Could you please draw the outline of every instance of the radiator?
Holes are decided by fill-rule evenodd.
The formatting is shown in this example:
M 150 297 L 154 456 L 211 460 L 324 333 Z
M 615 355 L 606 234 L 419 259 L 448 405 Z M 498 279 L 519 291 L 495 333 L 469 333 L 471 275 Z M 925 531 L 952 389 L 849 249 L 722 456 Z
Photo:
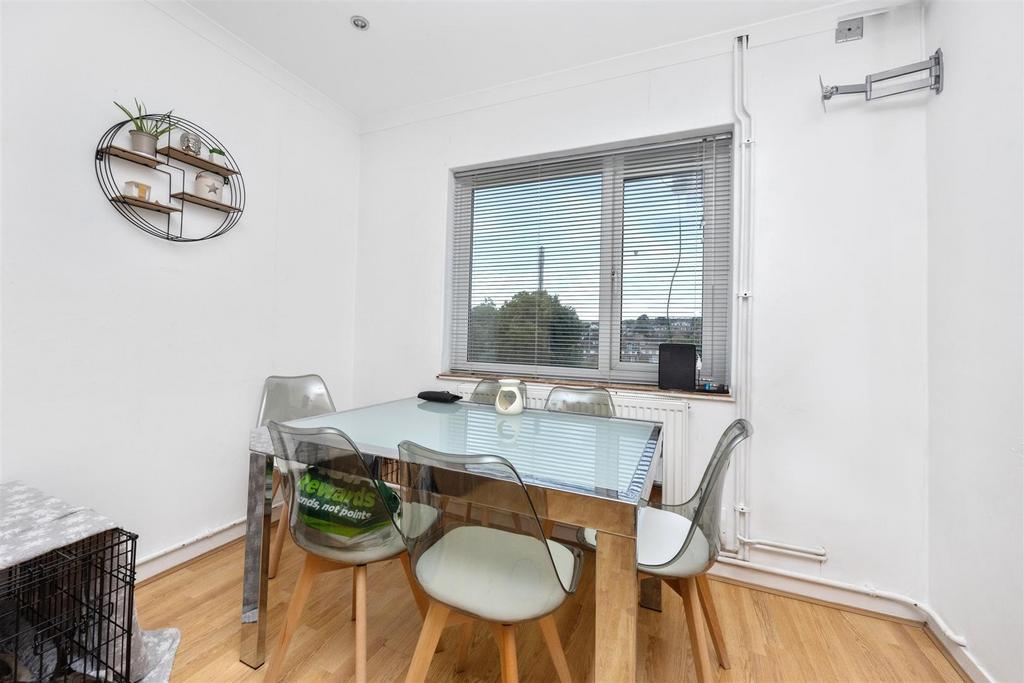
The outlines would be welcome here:
M 647 392 L 620 390 L 611 390 L 618 417 L 659 422 L 663 424 L 662 445 L 662 462 L 656 475 L 657 479 L 662 485 L 662 494 L 664 502 L 677 503 L 685 501 L 691 486 L 689 478 L 689 403 L 680 399 Z M 528 383 L 527 408 L 543 409 L 549 391 L 554 385 Z M 470 396 L 476 385 L 476 381 L 460 381 L 446 380 L 447 389 L 466 398 Z

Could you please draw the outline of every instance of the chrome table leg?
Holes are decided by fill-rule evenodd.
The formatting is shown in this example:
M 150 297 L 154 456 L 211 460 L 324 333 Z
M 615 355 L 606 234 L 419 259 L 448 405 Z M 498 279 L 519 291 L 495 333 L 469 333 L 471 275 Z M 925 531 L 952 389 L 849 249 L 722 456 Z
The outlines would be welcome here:
M 251 451 L 248 482 L 246 534 L 241 619 L 241 636 L 240 661 L 253 668 L 258 668 L 264 663 L 266 656 L 266 646 L 269 552 L 271 534 L 273 456 Z

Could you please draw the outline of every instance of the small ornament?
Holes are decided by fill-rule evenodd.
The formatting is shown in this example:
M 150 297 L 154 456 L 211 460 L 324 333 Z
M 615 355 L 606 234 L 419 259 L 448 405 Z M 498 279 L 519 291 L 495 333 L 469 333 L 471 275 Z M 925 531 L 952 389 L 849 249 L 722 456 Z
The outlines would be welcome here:
M 501 414 L 508 415 L 517 415 L 523 412 L 525 401 L 520 380 L 516 379 L 499 379 L 499 389 L 496 397 L 495 404 L 496 411 Z
M 194 185 L 194 190 L 196 195 L 205 199 L 220 202 L 224 185 L 224 179 L 218 174 L 206 171 L 203 171 L 197 174 Z
M 151 192 L 151 186 L 147 184 L 136 181 L 129 181 L 124 184 L 123 195 L 129 197 L 145 201 L 149 201 Z
M 202 145 L 201 138 L 197 134 L 187 131 L 182 133 L 179 139 L 181 149 L 186 152 L 195 156 L 200 156 L 202 152 Z

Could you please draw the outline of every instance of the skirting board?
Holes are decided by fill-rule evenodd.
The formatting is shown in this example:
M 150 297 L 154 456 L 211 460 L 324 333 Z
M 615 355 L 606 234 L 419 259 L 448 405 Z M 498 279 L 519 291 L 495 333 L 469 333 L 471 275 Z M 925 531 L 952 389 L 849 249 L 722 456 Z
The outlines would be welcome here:
M 739 566 L 718 562 L 710 570 L 711 576 L 718 576 L 749 585 L 785 593 L 856 610 L 921 624 L 925 622 L 921 613 L 909 606 L 881 597 L 874 597 L 790 577 L 774 575 L 754 567 Z
M 829 604 L 841 609 L 846 608 L 858 612 L 922 625 L 927 633 L 961 674 L 975 683 L 990 683 L 995 682 L 969 652 L 969 648 L 961 647 L 945 636 L 940 629 L 934 627 L 923 618 L 921 613 L 909 606 L 880 596 L 871 596 L 816 583 L 811 580 L 802 580 L 794 577 L 780 576 L 759 570 L 756 566 L 745 567 L 719 562 L 710 571 L 711 575 L 742 584 L 792 596 L 796 598 L 805 598 L 812 602 Z
M 961 676 L 976 683 L 995 683 L 995 679 L 991 677 L 985 669 L 974 659 L 968 648 L 961 647 L 951 641 L 938 629 L 933 629 L 930 623 L 924 624 L 924 630 L 936 645 L 946 656 L 952 666 L 957 669 Z
M 993 680 L 971 655 L 968 649 L 957 645 L 945 637 L 939 629 L 932 629 L 922 618 L 920 613 L 908 606 L 882 597 L 865 595 L 792 577 L 780 576 L 761 571 L 755 566 L 747 567 L 718 563 L 711 570 L 711 575 L 740 583 L 801 598 L 889 618 L 921 624 L 936 643 L 963 674 L 977 683 L 987 683 Z M 242 519 L 171 548 L 137 561 L 136 582 L 141 582 L 182 565 L 244 536 L 246 520 Z M 274 521 L 279 518 L 281 505 L 276 504 L 272 514 Z
M 245 535 L 246 520 L 244 518 L 191 539 L 171 548 L 148 556 L 137 561 L 136 566 L 136 584 L 175 568 L 214 550 Z M 281 503 L 276 503 L 271 515 L 274 521 L 278 520 L 281 513 Z

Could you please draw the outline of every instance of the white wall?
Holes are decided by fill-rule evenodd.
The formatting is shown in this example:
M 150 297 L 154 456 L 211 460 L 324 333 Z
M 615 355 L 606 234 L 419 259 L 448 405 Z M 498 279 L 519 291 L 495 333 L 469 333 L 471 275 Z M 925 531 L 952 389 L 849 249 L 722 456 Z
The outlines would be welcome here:
M 444 366 L 443 329 L 448 178 L 451 167 L 731 123 L 731 35 L 715 36 L 382 116 L 358 139 L 352 119 L 276 66 L 176 4 L 0 2 L 3 92 L 0 233 L 0 451 L 3 480 L 20 479 L 100 510 L 140 533 L 143 557 L 236 521 L 244 514 L 245 440 L 263 375 L 317 371 L 326 376 L 341 407 L 408 395 L 432 384 Z M 1022 680 L 1022 428 L 1022 281 L 1020 4 L 930 3 L 924 26 L 917 6 L 867 18 L 865 40 L 834 45 L 835 9 L 753 27 L 748 61 L 755 156 L 751 531 L 755 536 L 829 549 L 826 565 L 753 551 L 754 561 L 928 599 L 996 680 Z M 135 230 L 106 204 L 92 175 L 92 149 L 101 132 L 118 117 L 109 101 L 137 96 L 201 122 L 228 144 L 245 173 L 249 202 L 241 225 L 224 238 L 193 245 L 168 244 Z M 940 44 L 947 55 L 948 89 L 940 96 L 921 93 L 866 104 L 858 97 L 836 98 L 825 116 L 817 99 L 817 75 L 829 82 L 858 82 L 868 73 L 922 58 Z M 695 477 L 735 406 L 696 400 L 690 420 Z
M 350 405 L 352 394 L 354 255 L 359 149 L 354 124 L 344 112 L 304 94 L 304 85 L 276 77 L 273 65 L 241 60 L 228 35 L 211 30 L 202 36 L 150 3 L 2 3 L 3 108 L 2 305 L 3 479 L 19 479 L 107 514 L 139 535 L 142 558 L 244 517 L 248 430 L 255 417 L 262 376 L 318 370 L 327 379 L 339 404 Z M 119 216 L 102 196 L 93 173 L 93 149 L 102 132 L 120 118 L 111 100 L 128 101 L 138 95 L 155 110 L 170 108 L 210 129 L 230 149 L 244 174 L 248 201 L 240 226 L 221 238 L 194 244 L 172 244 L 142 233 Z
M 1024 681 L 1024 466 L 1024 366 L 1021 361 L 1024 338 L 1024 214 L 1020 200 L 1024 180 L 1022 146 L 1022 54 L 1020 33 L 1024 20 L 1020 2 L 934 2 L 926 5 L 926 34 L 930 46 L 941 46 L 946 60 L 947 89 L 928 106 L 928 162 L 929 504 L 929 577 L 931 605 L 967 640 L 972 654 L 996 681 Z
M 807 20 L 782 29 L 776 24 L 751 29 L 750 104 L 755 120 L 756 178 L 753 382 L 752 523 L 756 536 L 828 548 L 830 559 L 820 570 L 818 563 L 753 552 L 754 560 L 921 597 L 926 591 L 925 545 L 926 342 L 925 95 L 867 105 L 859 98 L 836 102 L 825 116 L 818 100 L 817 74 L 838 82 L 856 82 L 869 73 L 921 58 L 920 10 L 907 8 L 868 20 L 869 36 L 860 42 L 834 45 L 835 14 L 823 14 L 806 35 Z M 579 70 L 576 83 L 565 73 L 423 109 L 430 117 L 419 121 L 415 111 L 370 122 L 362 147 L 355 389 L 362 403 L 408 395 L 433 384 L 442 366 L 448 176 L 451 167 L 732 123 L 731 35 L 724 35 Z M 693 408 L 695 471 L 703 468 L 715 439 L 734 411 L 697 400 Z

